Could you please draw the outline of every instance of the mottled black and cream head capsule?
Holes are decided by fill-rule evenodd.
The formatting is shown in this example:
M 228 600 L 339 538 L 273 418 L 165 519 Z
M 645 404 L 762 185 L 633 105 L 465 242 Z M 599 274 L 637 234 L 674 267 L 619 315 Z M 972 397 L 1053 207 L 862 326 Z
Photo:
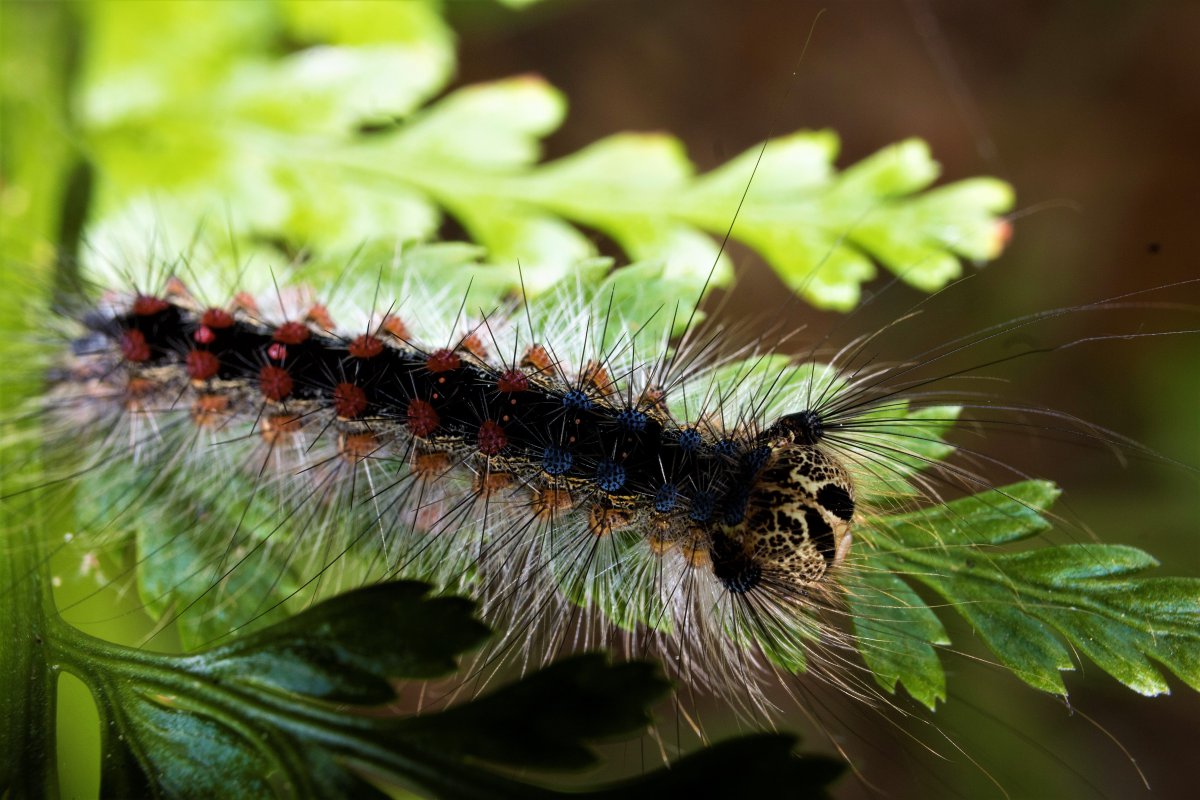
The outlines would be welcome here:
M 844 561 L 852 542 L 851 521 L 855 510 L 853 485 L 844 469 L 831 456 L 809 442 L 806 433 L 812 426 L 798 425 L 792 429 L 782 421 L 766 433 L 769 455 L 750 485 L 744 517 L 737 525 L 727 526 L 714 537 L 712 556 L 714 573 L 729 591 L 741 595 L 768 580 L 798 587 L 809 586 L 823 579 L 829 569 Z

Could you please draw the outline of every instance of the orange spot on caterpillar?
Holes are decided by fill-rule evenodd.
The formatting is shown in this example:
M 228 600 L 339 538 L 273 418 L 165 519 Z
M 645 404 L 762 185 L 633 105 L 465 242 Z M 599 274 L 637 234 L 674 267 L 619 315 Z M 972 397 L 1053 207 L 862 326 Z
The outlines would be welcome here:
M 174 297 L 189 300 L 193 299 L 192 293 L 180 279 L 174 275 L 168 278 L 164 287 L 164 294 L 168 297 Z
M 291 394 L 294 387 L 293 381 L 286 369 L 276 366 L 268 365 L 261 368 L 259 375 L 260 388 L 264 396 L 269 400 L 277 402 L 281 401 Z
M 120 347 L 123 357 L 130 362 L 143 362 L 149 360 L 151 356 L 150 349 L 142 332 L 138 330 L 130 330 L 123 333 L 120 342 Z
M 352 419 L 357 417 L 365 411 L 368 405 L 367 395 L 363 389 L 351 383 L 343 382 L 337 385 L 333 394 L 333 403 L 335 412 L 340 419 Z
M 144 317 L 158 314 L 166 310 L 170 304 L 165 300 L 158 297 L 147 295 L 138 295 L 134 300 L 132 306 L 132 313 L 136 316 Z
M 156 392 L 159 387 L 157 383 L 149 379 L 140 377 L 131 377 L 126 386 L 126 408 L 131 411 L 138 411 L 143 410 L 142 399 Z
M 249 293 L 243 292 L 239 292 L 234 295 L 232 306 L 236 309 L 239 309 L 256 316 L 260 314 L 257 303 Z
M 572 499 L 568 490 L 554 487 L 533 490 L 530 507 L 535 516 L 540 519 L 548 519 L 571 508 L 573 503 Z
M 263 420 L 261 435 L 265 442 L 272 444 L 282 439 L 298 433 L 302 427 L 302 421 L 299 416 L 292 414 L 275 414 L 267 417 Z
M 488 352 L 481 339 L 476 333 L 472 333 L 464 337 L 459 346 L 459 347 L 482 361 L 488 357 Z
M 158 384 L 150 379 L 141 377 L 131 377 L 128 381 L 126 388 L 127 395 L 135 397 L 145 396 L 152 393 L 157 390 Z
M 191 406 L 191 416 L 193 423 L 200 427 L 215 427 L 222 419 L 229 408 L 229 398 L 220 394 L 202 394 L 197 397 Z
M 426 366 L 429 371 L 436 374 L 453 371 L 457 369 L 461 366 L 461 358 L 451 350 L 443 348 L 436 351 L 429 356 L 426 361 Z
M 431 478 L 442 474 L 449 470 L 451 461 L 447 453 L 435 452 L 418 453 L 414 459 L 412 470 L 420 478 Z
M 476 494 L 485 497 L 489 496 L 512 485 L 514 478 L 513 473 L 489 471 L 482 475 L 477 475 L 474 482 L 474 490 Z
M 598 537 L 605 537 L 615 531 L 630 527 L 633 523 L 633 515 L 626 510 L 616 509 L 600 504 L 593 504 L 589 510 L 588 523 L 588 531 Z
M 354 433 L 352 434 L 340 434 L 338 438 L 338 453 L 341 458 L 350 463 L 357 463 L 370 457 L 381 448 L 382 442 L 374 433 Z
M 639 397 L 638 405 L 657 411 L 665 413 L 667 409 L 665 403 L 665 393 L 660 387 L 648 387 L 642 391 Z
M 206 381 L 217 375 L 220 367 L 219 359 L 213 354 L 207 351 L 194 349 L 188 353 L 186 360 L 186 372 L 193 381 L 201 382 Z
M 282 324 L 275 330 L 272 337 L 275 342 L 287 345 L 298 345 L 308 340 L 310 336 L 310 332 L 306 326 L 299 322 L 289 321 Z
M 321 329 L 328 331 L 334 330 L 336 326 L 327 308 L 321 304 L 314 304 L 306 313 L 305 320 L 314 324 Z
M 613 383 L 609 374 L 602 364 L 596 361 L 589 361 L 585 367 L 581 376 L 584 382 L 592 387 L 602 397 L 610 395 L 614 390 Z
M 685 559 L 691 567 L 696 569 L 708 567 L 712 564 L 707 538 L 702 529 L 693 527 L 688 529 L 687 535 L 680 547 L 682 553 Z
M 497 389 L 503 393 L 517 393 L 525 391 L 529 388 L 529 379 L 524 373 L 516 369 L 510 369 L 503 372 L 498 376 L 497 383 Z
M 430 402 L 418 399 L 409 402 L 406 412 L 407 424 L 411 433 L 420 437 L 427 437 L 435 431 L 440 423 L 440 417 Z
M 671 526 L 669 520 L 665 518 L 659 518 L 651 522 L 646 538 L 649 547 L 652 553 L 660 557 L 674 548 L 677 539 L 671 535 Z
M 407 340 L 410 335 L 409 331 L 405 324 L 397 317 L 392 315 L 386 315 L 383 320 L 380 328 L 385 332 L 398 339 Z
M 553 363 L 549 355 L 543 346 L 539 344 L 533 344 L 526 350 L 521 359 L 520 364 L 521 367 L 534 370 L 540 372 L 547 371 Z
M 507 436 L 504 431 L 503 427 L 493 420 L 486 420 L 480 426 L 477 437 L 479 451 L 483 454 L 489 456 L 497 456 L 504 448 L 508 442 Z
M 383 352 L 384 346 L 382 341 L 378 338 L 369 334 L 363 334 L 354 339 L 348 347 L 349 354 L 354 357 L 362 359 L 369 359 L 378 356 Z
M 209 308 L 202 313 L 201 320 L 201 324 L 206 327 L 215 330 L 221 330 L 229 328 L 233 326 L 235 322 L 234 318 L 229 312 L 216 308 Z

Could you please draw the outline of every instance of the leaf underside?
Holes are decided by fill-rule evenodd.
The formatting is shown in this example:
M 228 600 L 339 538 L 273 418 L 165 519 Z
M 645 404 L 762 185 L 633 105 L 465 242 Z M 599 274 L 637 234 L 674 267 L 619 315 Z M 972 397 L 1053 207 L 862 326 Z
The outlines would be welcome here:
M 1049 529 L 1044 513 L 1059 494 L 1049 482 L 1026 481 L 920 511 L 876 519 L 864 534 L 869 547 L 862 581 L 849 588 L 861 653 L 881 686 L 889 691 L 902 683 L 912 696 L 931 708 L 945 697 L 944 678 L 934 647 L 949 644 L 946 633 L 929 607 L 910 588 L 918 584 L 935 594 L 964 619 L 1001 664 L 1032 687 L 1060 695 L 1067 694 L 1060 672 L 1076 668 L 1072 652 L 1087 658 L 1123 684 L 1146 696 L 1170 692 L 1163 668 L 1194 688 L 1200 688 L 1200 579 L 1139 575 L 1159 563 L 1148 554 L 1130 546 L 1081 543 L 1015 550 L 1005 545 L 1026 540 Z
M 551 779 L 518 778 L 512 770 L 575 771 L 598 762 L 590 742 L 642 732 L 650 722 L 648 707 L 669 688 L 654 666 L 643 663 L 610 664 L 601 654 L 568 658 L 492 692 L 441 711 L 407 715 L 386 705 L 396 699 L 393 681 L 440 677 L 454 670 L 457 655 L 478 645 L 488 634 L 468 600 L 430 596 L 428 585 L 395 581 L 349 592 L 231 643 L 184 656 L 162 656 L 109 644 L 73 631 L 64 631 L 59 655 L 94 691 L 104 724 L 102 790 L 104 796 L 386 797 L 367 775 L 435 797 L 463 798 L 560 796 Z M 792 736 L 760 735 L 729 741 L 698 752 L 660 770 L 583 793 L 592 797 L 659 797 L 704 788 L 725 793 L 787 784 L 811 797 L 821 797 L 842 766 L 822 757 L 796 755 Z

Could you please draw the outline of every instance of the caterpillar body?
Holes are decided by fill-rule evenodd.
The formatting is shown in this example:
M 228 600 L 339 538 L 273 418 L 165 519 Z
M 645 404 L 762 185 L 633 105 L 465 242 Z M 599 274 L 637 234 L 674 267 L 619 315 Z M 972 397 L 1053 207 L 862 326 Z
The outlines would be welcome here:
M 1062 644 L 1041 611 L 1088 614 L 1050 593 L 1033 600 L 1003 589 L 1020 577 L 995 542 L 971 542 L 972 517 L 953 498 L 981 493 L 995 516 L 1033 530 L 1046 503 L 1000 484 L 1028 477 L 994 434 L 1019 433 L 1023 443 L 1065 437 L 1151 459 L 1158 456 L 1113 433 L 1013 396 L 955 382 L 1014 355 L 979 356 L 988 344 L 1016 347 L 1018 356 L 1050 348 L 1020 338 L 1043 322 L 1126 304 L 1145 310 L 1124 333 L 1068 334 L 1060 343 L 1150 335 L 1166 305 L 1143 305 L 1139 294 L 1032 315 L 950 341 L 934 322 L 932 349 L 912 345 L 892 323 L 839 349 L 796 359 L 777 334 L 743 347 L 737 330 L 656 324 L 633 303 L 615 302 L 590 279 L 540 301 L 480 305 L 470 290 L 437 289 L 452 265 L 417 276 L 406 255 L 375 272 L 356 263 L 312 279 L 277 258 L 305 247 L 309 226 L 278 232 L 261 214 L 268 178 L 249 170 L 253 209 L 238 244 L 257 248 L 220 287 L 208 287 L 209 254 L 175 243 L 159 258 L 136 255 L 160 223 L 138 218 L 129 252 L 105 251 L 121 197 L 93 208 L 84 307 L 32 327 L 66 327 L 66 336 L 40 352 L 59 354 L 31 431 L 48 462 L 37 503 L 54 498 L 68 540 L 53 563 L 56 574 L 82 573 L 56 597 L 65 619 L 89 631 L 99 621 L 80 593 L 137 594 L 122 608 L 148 612 L 160 643 L 178 633 L 185 651 L 270 621 L 345 588 L 395 577 L 415 578 L 476 599 L 499 639 L 455 683 L 475 692 L 505 665 L 531 669 L 567 651 L 598 649 L 657 659 L 677 681 L 677 717 L 700 738 L 720 738 L 721 712 L 696 708 L 713 692 L 753 727 L 807 717 L 884 795 L 907 796 L 905 763 L 916 749 L 968 760 L 998 786 L 1022 786 L 1024 761 L 1006 774 L 992 742 L 972 742 L 979 719 L 963 724 L 956 702 L 926 714 L 966 683 L 960 673 L 944 684 L 939 657 L 959 668 L 1015 672 L 983 623 L 1019 612 L 1047 630 L 1041 654 L 1064 652 L 1046 671 L 1056 675 L 1086 657 L 1117 674 L 1086 645 Z M 869 210 L 834 221 L 800 211 L 797 223 L 834 233 L 804 259 L 813 270 L 853 250 L 851 285 L 875 273 L 852 233 L 892 202 L 884 195 Z M 391 210 L 373 185 L 365 229 L 353 223 L 362 210 L 320 218 L 339 244 L 392 231 Z M 851 723 L 859 701 L 888 710 L 905 754 L 867 761 L 842 732 L 865 738 L 892 727 L 873 714 Z M 945 93 L 900 82 L 883 96 L 904 98 L 907 121 L 955 119 L 932 99 Z M 1000 593 L 933 604 L 936 587 L 988 565 Z M 1087 233 L 1094 250 L 1067 248 L 1090 272 L 1056 272 L 1059 283 L 1106 280 L 1093 271 L 1102 252 L 1128 263 L 1120 241 Z M 884 57 L 875 75 L 892 74 L 876 38 L 855 34 L 828 75 L 857 74 L 865 55 Z M 758 71 L 734 82 L 748 107 L 723 107 L 724 122 L 758 118 L 763 101 L 743 87 L 768 84 Z M 1104 175 L 1130 155 L 1124 142 L 1089 165 L 1059 159 L 1074 174 Z M 1091 758 L 1083 780 L 1108 787 L 1138 771 Z M 847 92 L 839 85 L 827 105 L 838 114 L 854 100 L 877 114 L 880 92 Z M 935 677 L 922 687 L 886 664 L 933 659 Z M 697 14 L 690 6 L 685 26 L 663 17 L 662 37 L 646 37 L 655 60 Z M 1056 260 L 1037 249 L 1071 237 L 1056 225 L 1023 259 L 1041 267 Z M 1043 186 L 1019 180 L 1025 196 L 1080 192 L 1061 176 Z M 782 35 L 792 60 L 797 38 L 771 14 L 770 36 L 753 34 L 754 47 Z M 1167 646 L 1116 656 L 1160 669 Z M 879 261 L 902 277 L 926 255 L 905 249 L 905 257 Z M 803 121 L 855 130 L 862 116 L 823 121 L 806 102 Z M 881 339 L 906 350 L 903 361 L 883 364 L 873 352 Z M 1087 565 L 1101 581 L 1125 575 L 1102 555 Z M 577 40 L 611 54 L 611 40 L 585 25 Z M 1039 779 L 1013 796 L 1064 796 Z M 932 770 L 941 794 L 956 782 L 947 761 Z M 695 64 L 696 42 L 680 38 L 676 63 Z M 1018 76 L 1007 46 L 996 49 L 995 69 Z M 271 289 L 259 259 L 265 252 L 285 286 Z M 437 197 L 454 219 L 472 227 L 447 192 Z M 1037 700 L 1067 704 L 1049 680 Z M 1120 126 L 1078 127 L 1093 142 Z M 608 74 L 571 61 L 565 76 Z M 188 210 L 177 220 L 186 239 L 199 216 Z M 917 557 L 905 562 L 875 556 L 907 549 Z M 1137 688 L 1143 695 L 1165 692 L 1166 680 Z M 658 742 L 664 760 L 687 746 Z M 1145 626 L 1165 643 L 1175 627 Z M 1005 286 L 1027 288 L 1045 280 L 1040 274 Z M 936 556 L 970 551 L 950 568 Z M 1027 119 L 1028 108 L 1009 108 L 998 116 Z M 314 238 L 316 257 L 339 258 Z M 1056 741 L 1034 743 L 1057 760 Z M 1129 216 L 1133 236 L 1151 229 Z M 1156 504 L 1162 494 L 1123 505 Z
M 964 405 L 1004 430 L 1024 415 L 1041 416 L 1032 427 L 1138 449 L 1054 411 L 1011 405 L 937 384 L 960 372 L 946 358 L 1065 315 L 1123 307 L 1125 298 L 1035 314 L 949 341 L 898 364 L 877 364 L 868 336 L 832 355 L 831 367 L 755 350 L 716 355 L 725 332 L 667 328 L 644 343 L 646 322 L 593 311 L 612 304 L 574 287 L 530 304 L 468 314 L 463 301 L 405 283 L 404 257 L 376 279 L 375 295 L 395 284 L 397 299 L 384 313 L 298 285 L 261 294 L 191 287 L 173 273 L 129 282 L 155 288 L 107 292 L 72 324 L 70 347 L 44 403 L 52 441 L 75 454 L 63 468 L 87 500 L 76 540 L 91 548 L 108 532 L 137 534 L 138 563 L 193 558 L 172 580 L 142 585 L 142 601 L 169 620 L 188 619 L 193 646 L 217 639 L 312 597 L 368 581 L 411 576 L 475 598 L 501 637 L 470 670 L 484 682 L 506 663 L 543 664 L 566 651 L 604 647 L 663 661 L 691 692 L 714 692 L 749 720 L 776 716 L 783 695 L 809 691 L 792 678 L 802 671 L 866 703 L 900 708 L 861 659 L 894 654 L 897 644 L 869 624 L 905 622 L 908 600 L 868 557 L 894 534 L 879 518 L 993 487 L 992 479 L 943 459 L 952 449 L 942 438 Z M 1019 517 L 1033 501 L 1000 490 L 993 501 L 1013 500 Z M 920 548 L 941 549 L 939 530 L 926 527 Z
M 713 363 L 701 368 L 685 357 L 688 374 L 671 374 L 670 362 L 640 365 L 633 357 L 635 336 L 619 338 L 572 370 L 549 344 L 556 336 L 521 343 L 517 327 L 491 315 L 435 346 L 419 344 L 413 319 L 378 313 L 358 331 L 338 331 L 329 310 L 318 304 L 271 316 L 244 293 L 222 306 L 203 306 L 173 277 L 160 293 L 111 294 L 86 320 L 54 399 L 58 419 L 85 425 L 106 443 L 88 469 L 107 469 L 132 451 L 138 486 L 114 506 L 118 517 L 167 484 L 173 493 L 199 484 L 213 487 L 203 504 L 250 505 L 255 494 L 273 495 L 275 516 L 306 520 L 294 526 L 302 539 L 320 514 L 341 542 L 291 542 L 288 547 L 326 553 L 323 573 L 359 541 L 379 547 L 374 579 L 396 574 L 416 575 L 477 594 L 525 646 L 553 656 L 574 603 L 596 615 L 580 645 L 594 645 L 614 621 L 635 652 L 652 651 L 686 667 L 691 679 L 721 690 L 744 692 L 746 674 L 760 668 L 745 646 L 759 638 L 798 630 L 817 597 L 833 600 L 833 577 L 850 553 L 855 513 L 855 483 L 845 466 L 823 445 L 822 416 L 810 407 L 768 418 L 748 400 L 771 390 L 771 409 L 780 408 L 779 374 L 714 401 Z M 708 406 L 689 420 L 674 413 L 670 399 L 701 377 Z M 812 366 L 801 382 L 789 373 L 790 397 L 815 399 L 821 374 Z M 282 524 L 269 532 L 225 531 L 217 541 L 269 541 Z M 625 320 L 609 319 L 609 327 L 632 330 Z
M 1034 326 L 1093 310 L 1120 313 L 1131 297 L 1038 313 L 941 343 L 905 361 L 883 365 L 871 350 L 877 334 L 856 340 L 830 356 L 830 366 L 750 348 L 718 356 L 726 331 L 665 327 L 650 340 L 645 321 L 594 312 L 612 304 L 575 287 L 527 305 L 467 313 L 463 299 L 407 283 L 404 256 L 371 289 L 394 284 L 397 301 L 367 313 L 356 301 L 368 291 L 315 295 L 302 284 L 256 295 L 158 274 L 128 282 L 141 289 L 107 291 L 69 326 L 70 349 L 56 369 L 44 405 L 51 442 L 73 454 L 61 468 L 83 502 L 73 544 L 98 553 L 106 534 L 136 537 L 140 587 L 143 602 L 166 621 L 185 620 L 195 647 L 347 587 L 394 577 L 418 578 L 476 599 L 500 638 L 474 660 L 463 685 L 476 692 L 506 665 L 543 664 L 569 651 L 602 648 L 658 659 L 687 689 L 679 711 L 699 736 L 707 735 L 689 707 L 697 694 L 714 693 L 753 725 L 801 707 L 823 731 L 842 730 L 848 710 L 829 711 L 830 700 L 794 677 L 801 671 L 841 695 L 908 715 L 916 713 L 879 686 L 869 662 L 927 634 L 899 627 L 899 640 L 880 634 L 888 626 L 913 624 L 903 584 L 870 557 L 883 546 L 907 546 L 881 518 L 996 487 L 995 478 L 946 457 L 953 449 L 943 437 L 965 406 L 982 429 L 1067 434 L 1146 456 L 1146 450 L 1052 410 L 1022 406 L 954 386 L 952 357 L 965 352 L 987 365 L 978 349 L 999 339 L 1022 342 L 1017 356 L 1046 349 L 1019 339 Z M 1000 489 L 992 499 L 1000 515 L 1036 510 L 1036 502 Z M 948 549 L 937 527 L 922 522 L 917 549 Z M 173 563 L 171 582 L 145 580 L 159 563 Z M 959 446 L 967 458 L 994 468 L 986 451 Z M 1135 331 L 1112 336 L 1148 335 L 1135 302 Z M 949 524 L 974 525 L 947 506 Z

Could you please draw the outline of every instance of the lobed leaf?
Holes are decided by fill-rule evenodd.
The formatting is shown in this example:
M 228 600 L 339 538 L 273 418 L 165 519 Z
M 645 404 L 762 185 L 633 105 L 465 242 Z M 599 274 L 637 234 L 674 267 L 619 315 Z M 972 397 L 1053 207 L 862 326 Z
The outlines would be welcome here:
M 1027 683 L 1050 693 L 1067 694 L 1060 672 L 1074 669 L 1073 651 L 1088 658 L 1125 685 L 1147 696 L 1170 692 L 1163 667 L 1194 688 L 1200 688 L 1200 579 L 1142 577 L 1137 574 L 1158 564 L 1148 553 L 1124 545 L 1072 544 L 1021 551 L 995 550 L 995 546 L 1025 539 L 1049 527 L 1043 514 L 1059 493 L 1052 484 L 1030 480 L 930 509 L 879 519 L 865 536 L 876 549 L 865 556 L 871 569 L 901 575 L 908 584 L 921 583 L 940 596 L 964 618 L 1001 663 Z M 881 653 L 873 645 L 862 652 L 881 684 L 903 683 L 924 702 L 930 696 L 921 684 L 930 677 L 928 656 L 908 662 L 888 658 L 903 647 Z M 939 644 L 912 627 L 912 619 L 896 619 L 904 634 Z M 869 631 L 872 637 L 887 639 L 887 632 Z
M 758 250 L 791 288 L 818 306 L 848 310 L 879 263 L 922 290 L 936 289 L 961 273 L 961 259 L 987 260 L 999 254 L 1004 226 L 996 217 L 1013 202 L 1008 186 L 991 178 L 966 181 L 927 191 L 940 171 L 922 141 L 895 144 L 839 173 L 834 167 L 839 142 L 831 131 L 801 132 L 755 147 L 709 173 L 699 174 L 678 139 L 660 134 L 617 134 L 552 163 L 540 164 L 541 139 L 560 125 L 567 109 L 561 94 L 533 75 L 462 88 L 421 108 L 450 79 L 454 43 L 433 2 L 316 4 L 283 0 L 257 4 L 169 3 L 144 14 L 140 6 L 98 2 L 86 5 L 89 37 L 80 104 L 85 140 L 103 178 L 90 239 L 98 259 L 125 263 L 150 247 L 169 257 L 203 234 L 200 254 L 218 261 L 280 244 L 289 252 L 317 251 L 336 260 L 363 243 L 426 240 L 435 236 L 445 214 L 452 215 L 500 266 L 522 265 L 526 291 L 544 292 L 598 252 L 589 230 L 609 235 L 633 260 L 659 263 L 665 284 L 655 295 L 659 302 L 703 284 L 715 267 L 712 285 L 726 284 L 733 273 L 717 242 L 732 228 L 732 236 Z M 627 318 L 654 303 L 630 302 Z M 503 289 L 517 288 L 516 274 L 509 268 Z M 280 53 L 280 35 L 296 45 Z
M 102 791 L 105 796 L 185 797 L 234 794 L 240 797 L 385 797 L 363 771 L 424 794 L 450 798 L 558 797 L 565 793 L 512 773 L 514 768 L 575 769 L 596 762 L 589 742 L 636 732 L 649 724 L 648 705 L 664 693 L 668 684 L 648 664 L 609 665 L 602 655 L 583 655 L 563 661 L 492 693 L 440 712 L 405 718 L 380 706 L 396 698 L 391 679 L 436 677 L 452 670 L 457 655 L 481 642 L 488 630 L 472 618 L 473 604 L 457 598 L 429 597 L 427 584 L 395 582 L 349 592 L 229 644 L 183 657 L 158 655 L 103 642 L 60 624 L 49 644 L 57 658 L 82 677 L 96 696 L 104 725 Z M 665 769 L 582 794 L 593 797 L 671 795 L 689 789 L 780 785 L 820 797 L 842 767 L 821 757 L 796 757 L 790 736 L 759 736 L 725 743 L 688 757 Z M 754 766 L 752 777 L 741 772 L 746 763 Z
M 848 596 L 849 611 L 854 620 L 855 644 L 878 684 L 889 692 L 894 692 L 897 685 L 902 683 L 910 695 L 931 709 L 946 698 L 945 675 L 933 645 L 948 645 L 950 641 L 939 619 L 907 584 L 897 576 L 886 572 L 868 572 L 858 578 Z

